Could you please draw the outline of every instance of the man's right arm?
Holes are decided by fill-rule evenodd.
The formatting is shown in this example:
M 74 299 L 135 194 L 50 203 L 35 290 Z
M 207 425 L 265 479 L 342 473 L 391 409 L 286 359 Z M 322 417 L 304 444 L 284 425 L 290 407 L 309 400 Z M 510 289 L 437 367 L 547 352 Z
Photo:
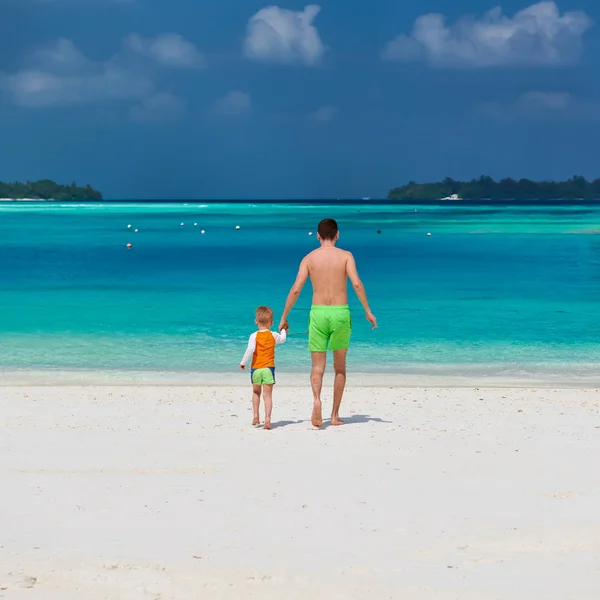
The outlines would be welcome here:
M 364 308 L 367 320 L 373 325 L 373 329 L 377 328 L 377 322 L 376 318 L 371 311 L 369 305 L 365 289 L 363 284 L 359 277 L 354 257 L 349 251 L 346 266 L 347 275 L 351 282 L 359 300 Z
M 280 331 L 285 328 L 287 318 L 298 298 L 307 280 L 309 275 L 307 258 L 305 256 L 300 265 L 296 280 L 288 295 L 280 323 L 279 329 Z

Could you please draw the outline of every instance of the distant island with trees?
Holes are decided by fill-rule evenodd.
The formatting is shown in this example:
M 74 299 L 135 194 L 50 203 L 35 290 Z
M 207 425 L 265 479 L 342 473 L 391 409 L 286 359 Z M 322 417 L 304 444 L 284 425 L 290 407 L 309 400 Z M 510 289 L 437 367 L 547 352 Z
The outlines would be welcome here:
M 516 180 L 508 178 L 497 181 L 486 175 L 470 181 L 457 181 L 447 177 L 442 182 L 421 184 L 411 181 L 407 185 L 391 189 L 388 195 L 388 200 L 481 200 L 486 199 L 525 200 L 600 199 L 600 178 L 589 182 L 585 177 L 575 176 L 563 182 L 546 181 L 538 182 L 527 179 Z
M 410 182 L 406 185 L 391 189 L 388 194 L 388 199 L 394 201 L 429 201 L 446 200 L 450 201 L 471 200 L 553 200 L 600 199 L 600 178 L 589 181 L 584 176 L 575 176 L 563 182 L 547 181 L 538 182 L 531 180 L 505 178 L 497 181 L 486 175 L 467 181 L 460 181 L 446 177 L 442 182 L 424 183 Z M 103 194 L 89 185 L 82 187 L 73 182 L 69 185 L 62 185 L 48 179 L 33 182 L 29 181 L 25 183 L 17 182 L 12 183 L 0 181 L 0 199 L 27 200 L 91 201 L 103 201 Z
M 61 185 L 51 180 L 39 180 L 41 181 L 21 183 L 19 182 L 11 183 L 7 183 L 0 181 L 0 198 L 5 199 L 24 200 L 22 199 L 43 200 L 56 200 L 60 201 L 77 200 L 88 200 L 97 201 L 103 199 L 102 193 L 94 189 L 89 184 L 84 187 L 80 187 L 74 182 L 70 185 Z

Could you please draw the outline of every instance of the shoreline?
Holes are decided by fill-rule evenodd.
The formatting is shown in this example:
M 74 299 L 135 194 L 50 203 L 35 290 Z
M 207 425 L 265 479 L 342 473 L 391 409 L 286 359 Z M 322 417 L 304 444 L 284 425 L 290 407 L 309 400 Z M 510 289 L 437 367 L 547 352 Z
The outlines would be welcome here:
M 368 372 L 347 370 L 347 388 L 398 388 L 415 389 L 438 388 L 463 389 L 485 388 L 562 389 L 600 389 L 600 366 L 582 365 L 578 374 L 560 373 L 541 370 L 536 372 L 506 373 L 490 371 L 489 367 L 471 368 L 471 372 L 459 374 L 455 371 L 445 369 L 401 372 Z M 165 371 L 112 370 L 0 369 L 0 387 L 40 386 L 47 387 L 73 386 L 82 387 L 110 386 L 137 387 L 220 387 L 244 388 L 249 386 L 248 373 L 239 371 L 225 372 Z M 277 388 L 304 387 L 310 388 L 308 367 L 305 372 L 291 372 L 281 369 L 277 371 Z M 333 380 L 333 373 L 330 365 L 325 375 L 324 386 L 330 386 Z

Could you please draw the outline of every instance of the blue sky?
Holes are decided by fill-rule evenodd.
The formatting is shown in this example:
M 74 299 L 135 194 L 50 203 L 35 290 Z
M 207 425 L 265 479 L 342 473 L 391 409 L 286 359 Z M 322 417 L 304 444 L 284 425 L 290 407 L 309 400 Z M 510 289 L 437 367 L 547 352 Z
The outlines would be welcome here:
M 570 0 L 536 3 L 505 0 L 498 9 L 492 0 L 325 0 L 313 5 L 292 1 L 273 4 L 250 0 L 0 0 L 0 180 L 46 179 L 93 184 L 111 198 L 296 198 L 384 196 L 390 187 L 412 181 L 476 177 L 482 175 L 563 179 L 574 174 L 600 177 L 595 151 L 600 131 L 600 83 L 596 76 L 600 62 L 600 7 L 594 0 Z

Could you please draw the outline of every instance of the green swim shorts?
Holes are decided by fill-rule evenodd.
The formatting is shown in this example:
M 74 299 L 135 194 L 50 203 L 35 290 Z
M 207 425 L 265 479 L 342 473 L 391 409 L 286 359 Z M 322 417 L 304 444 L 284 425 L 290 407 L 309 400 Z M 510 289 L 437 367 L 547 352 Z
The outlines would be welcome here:
M 349 307 L 348 305 L 329 306 L 313 305 L 310 312 L 309 321 L 309 340 L 308 344 L 310 352 L 322 352 L 346 349 L 349 347 L 352 327 L 352 322 Z
M 271 385 L 275 384 L 275 367 L 268 367 L 266 368 L 253 369 L 251 372 L 251 380 L 254 385 Z

